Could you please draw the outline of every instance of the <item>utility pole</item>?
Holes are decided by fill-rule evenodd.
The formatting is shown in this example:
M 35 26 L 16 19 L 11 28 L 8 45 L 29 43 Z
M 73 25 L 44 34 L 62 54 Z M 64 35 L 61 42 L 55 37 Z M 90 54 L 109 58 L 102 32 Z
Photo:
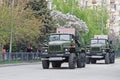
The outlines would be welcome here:
M 47 5 L 48 9 L 50 9 L 51 11 L 52 7 L 52 0 L 45 0 L 47 1 Z
M 13 34 L 12 36 L 13 30 L 13 14 L 14 4 L 14 0 L 12 0 L 11 9 L 12 10 L 11 13 L 11 24 L 10 37 L 10 42 L 9 49 L 9 53 L 13 52 L 12 51 L 12 44 Z
M 103 23 L 104 17 L 104 10 L 103 9 L 104 5 L 103 7 L 104 0 L 101 1 L 102 5 L 101 3 L 102 9 L 101 13 L 102 11 L 102 16 L 101 21 L 102 19 L 101 25 L 101 29 L 102 33 L 100 34 L 103 34 L 104 22 Z
M 76 1 L 72 0 L 72 14 L 74 14 L 74 6 L 75 2 Z

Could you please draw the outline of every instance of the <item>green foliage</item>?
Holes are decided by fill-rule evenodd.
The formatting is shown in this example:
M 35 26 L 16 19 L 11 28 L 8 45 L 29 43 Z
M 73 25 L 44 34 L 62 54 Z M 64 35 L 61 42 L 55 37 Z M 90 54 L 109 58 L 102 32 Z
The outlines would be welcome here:
M 78 6 L 78 2 L 76 1 L 75 1 L 73 10 L 72 9 L 72 4 L 73 6 L 72 1 L 73 0 L 66 0 L 66 3 L 65 1 L 64 3 L 65 0 L 53 0 L 53 9 L 58 10 L 64 13 L 71 13 L 72 15 L 72 10 L 73 12 L 73 16 L 74 15 L 79 18 L 85 22 L 86 22 L 87 25 L 89 29 L 89 33 L 87 34 L 82 34 L 84 37 L 85 42 L 87 42 L 96 34 L 103 34 L 101 33 L 106 34 L 108 33 L 108 30 L 106 29 L 106 25 L 105 25 L 107 22 L 108 17 L 107 12 L 107 11 L 104 7 L 104 11 L 102 11 L 102 6 L 101 8 L 100 5 L 97 9 L 97 10 L 92 9 L 89 7 L 85 8 L 87 9 L 82 9 L 82 8 Z M 103 21 L 104 25 L 102 27 L 102 12 L 103 12 Z M 103 32 L 102 30 L 103 27 Z
M 12 4 L 11 0 L 10 1 L 6 0 L 5 0 L 4 5 L 5 6 L 0 6 L 0 38 L 0 49 L 1 49 L 5 46 L 7 46 L 7 49 L 9 49 L 10 38 L 11 30 L 11 28 L 13 32 L 12 34 L 13 40 L 12 44 L 13 46 L 12 51 L 17 51 L 21 49 L 21 48 L 25 49 L 26 48 L 28 43 L 30 43 L 30 44 L 33 48 L 37 48 L 42 45 L 43 42 L 45 38 L 45 34 L 46 35 L 49 33 L 53 32 L 55 28 L 54 27 L 54 22 L 51 17 L 50 14 L 51 11 L 47 8 L 47 4 L 46 0 L 15 0 L 14 2 L 14 6 L 12 10 L 11 4 Z
M 24 11 L 22 10 L 21 9 L 22 5 L 21 7 L 14 7 L 14 8 L 12 11 L 10 7 L 6 6 L 0 6 L 1 11 L 0 12 L 0 25 L 1 23 L 0 28 L 0 43 L 1 48 L 5 46 L 6 45 L 10 46 L 9 45 L 10 39 L 11 27 L 13 31 L 12 36 L 13 34 L 13 44 L 16 45 L 17 43 L 22 44 L 24 44 L 25 46 L 26 42 L 30 42 L 32 44 L 40 44 L 35 42 L 37 41 L 33 41 L 37 39 L 35 38 L 38 38 L 40 34 L 41 34 L 39 30 L 40 28 L 41 23 L 40 19 L 36 19 L 34 15 L 33 16 L 33 11 L 29 10 Z M 21 47 L 20 45 L 19 47 Z M 14 49 L 16 48 L 12 48 Z M 16 50 L 12 50 L 14 51 Z
M 13 51 L 19 50 L 22 46 L 24 48 L 28 42 L 34 47 L 37 48 L 42 45 L 43 42 L 45 38 L 45 34 L 46 35 L 54 31 L 55 29 L 55 24 L 50 15 L 51 10 L 47 9 L 47 4 L 46 0 L 31 0 L 28 2 L 29 0 L 15 0 L 15 5 L 13 9 L 11 9 L 11 0 L 10 1 L 6 0 L 4 1 L 7 1 L 6 4 L 2 5 L 0 5 L 0 49 L 4 48 L 2 47 L 6 45 L 7 45 L 8 48 L 9 46 L 10 39 L 11 27 L 13 30 Z M 68 2 L 64 2 L 65 0 L 53 0 L 53 9 L 58 10 L 64 13 L 68 13 L 72 14 L 72 11 L 74 15 L 86 22 L 90 30 L 88 34 L 83 34 L 85 40 L 87 41 L 91 38 L 92 38 L 94 34 L 100 34 L 102 33 L 101 28 L 102 25 L 101 24 L 102 19 L 101 17 L 102 13 L 101 8 L 100 6 L 97 11 L 88 8 L 84 10 L 83 10 L 77 5 L 77 1 L 76 1 L 74 6 L 74 10 L 72 10 L 72 4 L 72 0 L 66 0 Z M 108 16 L 106 10 L 104 10 L 104 21 L 103 19 L 104 24 L 107 24 L 106 23 Z M 107 31 L 105 25 L 103 27 L 104 29 L 104 31 L 103 31 L 106 35 Z M 25 7 L 25 4 L 27 3 L 27 7 Z
M 44 27 L 41 29 L 41 33 L 42 31 L 45 35 L 47 33 L 53 32 L 54 28 L 54 22 L 52 21 L 52 17 L 50 15 L 51 9 L 50 11 L 47 7 L 47 3 L 46 0 L 34 0 L 32 1 L 31 1 L 28 3 L 26 8 L 29 9 L 33 10 L 34 11 L 34 15 L 37 19 L 41 19 L 43 23 L 42 27 Z
M 41 27 L 40 32 L 43 34 L 41 35 L 40 35 L 39 39 L 42 44 L 43 42 L 46 37 L 46 35 L 47 35 L 52 32 L 54 32 L 55 29 L 54 24 L 55 24 L 54 21 L 53 21 L 51 16 L 50 15 L 51 9 L 50 11 L 47 7 L 47 3 L 46 0 L 34 0 L 32 1 L 31 1 L 28 3 L 26 8 L 24 9 L 30 9 L 34 11 L 34 16 L 38 19 L 42 20 L 42 27 L 41 25 L 42 29 Z

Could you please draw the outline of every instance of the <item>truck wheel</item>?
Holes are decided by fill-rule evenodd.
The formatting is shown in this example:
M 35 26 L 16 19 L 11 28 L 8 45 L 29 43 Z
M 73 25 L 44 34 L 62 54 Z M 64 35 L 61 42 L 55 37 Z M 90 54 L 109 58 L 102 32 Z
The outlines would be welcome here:
M 61 66 L 61 62 L 55 61 L 53 62 L 52 63 L 52 67 L 55 68 L 60 68 Z
M 109 64 L 110 62 L 109 53 L 106 53 L 105 58 L 105 64 Z
M 113 52 L 110 59 L 110 63 L 115 63 L 115 54 Z
M 49 61 L 47 60 L 42 60 L 42 65 L 43 69 L 48 69 L 49 67 Z
M 85 66 L 85 62 L 86 64 L 85 60 L 86 58 L 84 53 L 82 53 L 78 55 L 77 63 L 77 67 L 80 68 L 86 67 Z
M 91 58 L 91 63 L 94 64 L 96 64 L 96 60 L 92 59 Z
M 71 69 L 75 69 L 76 65 L 76 54 L 75 53 L 71 53 L 69 56 L 69 68 Z
M 86 58 L 86 64 L 90 64 L 90 58 Z
M 86 65 L 86 56 L 84 52 L 83 54 L 83 67 L 87 66 Z

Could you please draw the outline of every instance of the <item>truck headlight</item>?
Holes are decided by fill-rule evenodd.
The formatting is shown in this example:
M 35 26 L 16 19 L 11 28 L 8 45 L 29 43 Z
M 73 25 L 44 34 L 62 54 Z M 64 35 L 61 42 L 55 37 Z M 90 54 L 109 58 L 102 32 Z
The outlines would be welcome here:
M 87 50 L 87 52 L 90 52 L 90 50 Z
M 90 54 L 90 50 L 86 50 L 88 51 L 85 53 Z
M 47 48 L 46 50 L 44 50 L 43 54 L 48 54 Z
M 47 52 L 47 49 L 44 51 Z
M 103 53 L 105 53 L 105 50 L 102 50 Z
M 65 49 L 65 54 L 70 54 L 70 53 L 68 49 Z
M 65 49 L 65 52 L 68 52 L 68 49 Z

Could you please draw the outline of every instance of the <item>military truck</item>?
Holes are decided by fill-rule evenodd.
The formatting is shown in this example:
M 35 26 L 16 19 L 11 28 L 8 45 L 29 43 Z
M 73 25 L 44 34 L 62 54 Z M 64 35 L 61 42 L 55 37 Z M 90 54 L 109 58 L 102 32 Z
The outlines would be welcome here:
M 93 39 L 91 39 L 90 43 L 87 47 L 86 56 L 87 57 L 86 60 L 87 64 L 94 63 L 96 63 L 97 60 L 105 60 L 105 64 L 114 63 L 115 61 L 115 54 L 114 49 L 112 45 L 112 41 L 109 40 L 108 35 L 95 35 Z
M 44 53 L 43 52 L 41 57 L 42 63 L 43 70 L 44 69 L 48 69 L 50 64 L 51 63 L 52 63 L 52 67 L 55 68 L 60 68 L 62 63 L 67 62 L 68 62 L 68 65 L 70 69 L 72 69 L 77 68 L 75 67 L 81 68 L 85 67 L 86 59 L 85 51 L 86 50 L 82 49 L 82 43 L 81 39 L 80 34 L 75 28 L 57 28 L 56 33 L 52 33 L 49 35 L 48 48 L 49 49 L 46 49 Z

